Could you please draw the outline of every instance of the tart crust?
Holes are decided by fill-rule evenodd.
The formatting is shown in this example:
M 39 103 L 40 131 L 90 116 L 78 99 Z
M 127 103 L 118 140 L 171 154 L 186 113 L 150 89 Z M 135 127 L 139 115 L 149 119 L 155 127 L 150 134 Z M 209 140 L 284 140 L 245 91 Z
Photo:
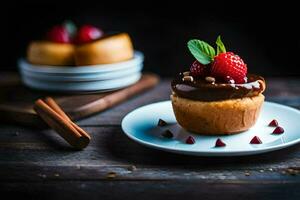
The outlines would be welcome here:
M 62 66 L 70 66 L 74 64 L 74 46 L 71 44 L 56 43 L 47 41 L 32 41 L 28 47 L 27 52 L 27 59 L 30 63 L 40 65 Z
M 201 134 L 208 135 L 226 135 L 238 133 L 247 130 L 254 125 L 259 115 L 262 105 L 264 101 L 264 95 L 260 94 L 256 96 L 252 97 L 246 97 L 237 99 L 233 99 L 218 101 L 213 101 L 207 102 L 188 99 L 180 97 L 179 98 L 174 92 L 171 96 L 172 104 L 176 119 L 179 124 L 184 128 L 189 131 Z
M 133 48 L 130 37 L 127 33 L 121 33 L 119 34 L 111 35 L 89 43 L 78 46 L 75 51 L 75 63 L 80 66 L 84 65 L 88 65 L 105 64 L 119 62 L 131 59 L 134 53 Z

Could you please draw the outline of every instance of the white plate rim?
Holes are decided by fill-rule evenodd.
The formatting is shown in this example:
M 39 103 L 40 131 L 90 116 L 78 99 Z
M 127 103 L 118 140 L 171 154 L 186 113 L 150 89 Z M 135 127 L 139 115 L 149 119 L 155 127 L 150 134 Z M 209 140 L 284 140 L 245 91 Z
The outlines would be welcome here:
M 300 136 L 299 138 L 286 143 L 283 143 L 275 146 L 271 146 L 243 151 L 239 150 L 232 150 L 213 152 L 208 150 L 206 151 L 196 151 L 187 149 L 181 150 L 176 149 L 178 148 L 170 147 L 166 147 L 148 142 L 135 137 L 131 134 L 130 134 L 125 126 L 126 122 L 130 116 L 131 115 L 135 112 L 149 106 L 153 106 L 157 104 L 170 103 L 172 101 L 168 100 L 166 101 L 162 101 L 145 105 L 135 109 L 127 114 L 122 120 L 121 125 L 123 131 L 125 135 L 134 141 L 148 147 L 168 152 L 171 152 L 179 154 L 186 154 L 196 156 L 242 156 L 258 154 L 274 151 L 288 147 L 296 144 L 300 142 Z M 300 114 L 300 111 L 294 108 L 284 105 L 278 103 L 265 101 L 264 103 L 275 106 L 284 108 Z

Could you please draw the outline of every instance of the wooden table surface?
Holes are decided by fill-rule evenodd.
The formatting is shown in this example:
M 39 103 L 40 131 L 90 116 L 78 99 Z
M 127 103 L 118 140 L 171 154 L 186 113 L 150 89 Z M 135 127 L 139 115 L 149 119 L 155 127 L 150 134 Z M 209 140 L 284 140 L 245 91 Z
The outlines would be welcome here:
M 281 199 L 300 199 L 300 144 L 286 149 L 260 155 L 240 157 L 198 157 L 178 155 L 147 148 L 128 139 L 122 132 L 120 124 L 123 117 L 129 112 L 138 107 L 151 103 L 169 99 L 170 90 L 169 79 L 163 79 L 159 85 L 153 89 L 109 110 L 78 122 L 93 138 L 89 146 L 84 151 L 74 151 L 56 134 L 50 130 L 36 130 L 28 128 L 2 124 L 0 128 L 0 189 L 2 196 L 8 194 L 12 197 L 16 197 L 36 199 L 113 199 L 117 198 L 128 199 L 178 199 L 182 198 L 197 199 Z M 265 94 L 267 100 L 294 106 L 300 106 L 300 78 L 267 78 L 268 88 Z

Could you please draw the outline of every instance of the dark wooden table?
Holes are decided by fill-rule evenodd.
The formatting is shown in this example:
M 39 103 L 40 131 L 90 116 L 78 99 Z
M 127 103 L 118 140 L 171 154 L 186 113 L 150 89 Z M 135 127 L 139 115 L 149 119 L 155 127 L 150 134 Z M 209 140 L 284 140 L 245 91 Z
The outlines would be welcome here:
M 93 139 L 88 147 L 82 151 L 74 151 L 56 134 L 50 130 L 35 130 L 27 128 L 0 124 L 0 186 L 1 196 L 8 194 L 12 197 L 16 197 L 36 199 L 64 199 L 68 198 L 79 199 L 144 199 L 217 199 L 300 199 L 300 144 L 286 149 L 260 155 L 240 157 L 195 157 L 172 154 L 144 147 L 128 139 L 122 132 L 120 124 L 123 117 L 130 111 L 143 105 L 169 99 L 170 90 L 169 79 L 164 79 L 157 87 L 122 104 L 110 110 L 77 122 L 92 135 Z M 268 89 L 265 94 L 268 100 L 294 106 L 300 106 L 300 78 L 268 78 Z

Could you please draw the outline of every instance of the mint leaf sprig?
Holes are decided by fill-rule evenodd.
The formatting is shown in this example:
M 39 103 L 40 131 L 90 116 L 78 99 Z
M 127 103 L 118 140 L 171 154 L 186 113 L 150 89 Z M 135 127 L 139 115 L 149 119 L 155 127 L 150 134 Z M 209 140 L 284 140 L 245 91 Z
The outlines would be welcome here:
M 220 34 L 217 38 L 216 42 L 217 48 L 217 55 L 221 53 L 225 53 L 226 51 L 225 45 L 223 43 L 221 39 L 221 38 Z
M 77 32 L 77 28 L 75 24 L 70 20 L 65 20 L 63 24 L 63 25 L 67 30 L 71 38 L 74 38 Z
M 188 42 L 188 47 L 193 56 L 201 63 L 205 65 L 211 63 L 215 55 L 215 51 L 213 47 L 210 46 L 210 45 L 203 41 L 197 39 L 193 39 Z
M 188 40 L 187 46 L 191 53 L 201 64 L 206 65 L 212 62 L 213 61 L 215 56 L 221 53 L 222 53 L 226 52 L 226 48 L 221 39 L 221 36 L 218 36 L 216 41 L 217 49 L 217 54 L 215 53 L 215 49 L 207 43 L 203 41 L 197 39 L 193 39 L 189 41 Z

